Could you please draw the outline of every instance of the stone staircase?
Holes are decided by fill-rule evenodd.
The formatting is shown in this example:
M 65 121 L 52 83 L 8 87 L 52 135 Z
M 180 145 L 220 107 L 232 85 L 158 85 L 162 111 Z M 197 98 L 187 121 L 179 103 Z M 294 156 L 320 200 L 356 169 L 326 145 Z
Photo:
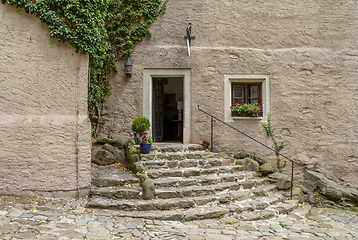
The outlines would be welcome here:
M 128 172 L 124 172 L 115 167 L 93 169 L 93 176 L 91 194 L 87 207 L 116 210 L 113 215 L 125 217 L 133 217 L 151 219 L 188 221 L 209 218 L 219 218 L 227 214 L 241 220 L 256 220 L 272 218 L 276 215 L 289 212 L 296 208 L 299 203 L 295 200 L 286 200 L 283 192 L 279 192 L 274 184 L 268 182 L 266 178 L 258 177 L 257 172 L 245 171 L 242 165 L 236 165 L 226 156 L 217 153 L 207 152 L 201 145 L 163 144 L 157 144 L 152 147 L 150 154 L 141 155 L 141 160 L 147 177 L 152 179 L 155 186 L 155 192 L 156 198 L 151 200 L 143 200 L 138 177 Z

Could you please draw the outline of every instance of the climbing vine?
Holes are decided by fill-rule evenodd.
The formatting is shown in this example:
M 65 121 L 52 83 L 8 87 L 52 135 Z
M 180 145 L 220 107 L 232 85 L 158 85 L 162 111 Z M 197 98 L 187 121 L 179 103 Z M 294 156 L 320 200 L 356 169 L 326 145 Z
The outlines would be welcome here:
M 282 170 L 286 165 L 286 161 L 285 159 L 283 164 L 281 164 L 280 154 L 278 153 L 288 144 L 284 144 L 284 142 L 278 143 L 274 135 L 274 129 L 271 124 L 271 118 L 269 113 L 268 115 L 268 124 L 262 124 L 264 129 L 266 132 L 267 136 L 271 138 L 272 139 L 274 143 L 274 147 L 275 151 L 277 168 L 279 171 L 280 172 L 282 172 Z
M 90 79 L 89 94 L 88 103 L 89 115 L 92 125 L 92 132 L 95 137 L 98 133 L 101 122 L 101 108 L 107 96 L 111 90 L 107 77 L 108 71 L 117 71 L 116 61 L 124 57 L 129 57 L 133 51 L 135 44 L 142 41 L 145 36 L 151 37 L 149 26 L 159 15 L 164 13 L 168 0 L 2 0 L 2 3 L 16 6 L 16 10 L 23 8 L 27 13 L 35 15 L 40 18 L 41 22 L 47 25 L 50 30 L 50 36 L 56 38 L 61 42 L 67 43 L 75 48 L 76 52 L 89 53 Z

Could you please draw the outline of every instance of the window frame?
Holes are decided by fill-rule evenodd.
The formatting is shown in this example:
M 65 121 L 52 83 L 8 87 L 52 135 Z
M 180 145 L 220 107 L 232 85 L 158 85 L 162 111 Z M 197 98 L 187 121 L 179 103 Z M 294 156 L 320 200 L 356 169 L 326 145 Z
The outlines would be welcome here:
M 270 108 L 269 99 L 269 75 L 224 75 L 225 95 L 225 122 L 234 122 L 240 120 L 258 120 L 261 122 L 267 122 L 267 113 L 269 113 L 269 106 Z M 232 116 L 230 106 L 232 106 L 233 100 L 233 84 L 260 84 L 261 96 L 261 101 L 258 102 L 262 104 L 262 109 L 263 111 L 262 116 L 256 117 Z
M 258 97 L 256 98 L 250 98 L 253 99 L 257 99 L 257 103 L 262 103 L 262 83 L 260 82 L 254 82 L 250 83 L 246 82 L 231 82 L 231 90 L 232 98 L 231 105 L 234 105 L 234 99 L 243 99 L 237 102 L 239 102 L 239 103 L 243 102 L 246 103 L 250 103 L 249 91 L 249 87 L 252 86 L 257 86 L 258 88 Z M 238 97 L 234 97 L 234 86 L 237 85 L 237 86 L 242 85 L 243 87 L 243 96 L 242 98 Z
M 257 103 L 261 104 L 262 102 L 262 82 L 231 82 L 231 92 L 232 96 L 231 101 L 231 106 L 234 106 L 235 102 L 239 102 L 237 103 L 241 104 L 241 102 L 252 104 L 254 104 L 249 100 L 256 99 L 257 101 Z M 243 86 L 243 97 L 241 98 L 239 97 L 235 98 L 234 95 L 234 86 Z M 250 98 L 249 89 L 252 86 L 256 86 L 257 88 L 257 93 L 258 93 L 256 98 Z M 263 116 L 263 112 L 261 112 L 257 114 L 259 114 L 259 118 Z M 234 100 L 237 99 L 242 99 L 238 101 L 236 101 Z M 235 116 L 233 113 L 230 115 Z M 250 116 L 245 116 L 245 118 L 248 117 Z

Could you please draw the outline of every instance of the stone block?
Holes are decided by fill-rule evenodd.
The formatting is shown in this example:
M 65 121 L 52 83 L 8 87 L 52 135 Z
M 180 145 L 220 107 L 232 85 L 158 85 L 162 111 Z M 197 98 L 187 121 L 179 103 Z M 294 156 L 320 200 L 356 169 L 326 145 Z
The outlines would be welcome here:
M 243 202 L 239 204 L 239 206 L 241 209 L 241 211 L 253 211 L 254 209 L 252 205 L 251 206 L 250 202 L 246 202 L 248 201 L 244 202 Z
M 193 188 L 192 191 L 195 195 L 196 196 L 206 195 L 213 194 L 215 193 L 214 189 L 210 187 L 203 186 L 201 187 Z
M 178 182 L 179 180 L 179 185 L 182 186 L 188 186 L 195 185 L 197 184 L 197 180 L 195 179 L 179 179 Z
M 147 211 L 154 210 L 154 206 L 152 202 L 144 201 L 138 201 L 137 204 L 137 210 L 140 211 Z
M 198 169 L 185 169 L 184 172 L 184 176 L 187 177 L 196 176 L 200 176 L 200 170 Z
M 244 169 L 244 170 L 258 172 L 259 170 L 259 163 L 254 160 L 250 158 L 246 158 L 244 159 L 236 161 L 240 163 L 239 165 L 242 165 Z
M 231 196 L 225 195 L 223 196 L 219 196 L 219 198 L 218 199 L 221 204 L 223 204 L 231 202 L 232 200 Z
M 260 165 L 260 172 L 264 175 L 270 174 L 275 172 L 275 170 L 272 165 L 268 163 L 264 163 L 263 165 Z
M 194 197 L 193 199 L 195 202 L 197 206 L 207 205 L 205 204 L 216 201 L 216 197 L 210 196 L 204 196 L 202 197 Z
M 106 150 L 102 149 L 97 149 L 99 150 L 93 150 L 91 154 L 91 162 L 101 166 L 108 165 L 110 165 L 116 162 L 117 158 L 117 156 L 110 152 Z
M 253 207 L 256 210 L 260 210 L 264 209 L 268 207 L 268 203 L 256 200 L 250 200 L 249 202 Z
M 352 188 L 344 186 L 338 184 L 334 181 L 329 179 L 321 173 L 316 172 L 307 170 L 305 173 L 305 177 L 304 186 L 312 192 L 315 191 L 324 196 L 329 200 L 340 202 L 350 202 L 357 206 L 358 198 L 358 191 L 356 188 Z
M 249 193 L 247 192 L 232 192 L 231 194 L 230 192 L 231 197 L 237 201 L 240 201 L 245 199 L 249 197 Z
M 231 172 L 239 172 L 244 170 L 244 167 L 240 165 L 236 165 L 238 166 L 231 167 Z
M 152 172 L 147 172 L 147 174 L 150 178 L 155 179 L 159 178 L 160 176 L 160 172 L 154 171 L 150 171 Z
M 240 181 L 242 182 L 237 182 L 242 185 L 244 189 L 249 189 L 253 188 L 256 184 L 254 181 Z
M 175 198 L 179 196 L 178 195 L 176 191 L 177 190 L 163 189 L 157 189 L 156 192 L 156 196 L 159 198 L 167 199 L 171 198 Z
M 214 167 L 217 166 L 221 166 L 222 165 L 222 161 L 218 159 L 208 159 L 207 161 L 209 165 Z
M 214 174 L 219 172 L 219 169 L 217 168 L 211 168 L 207 169 L 201 169 L 201 175 L 205 175 Z
M 223 176 L 222 179 L 223 182 L 234 182 L 236 179 L 236 177 L 231 175 L 232 176 Z
M 179 164 L 179 161 L 178 160 L 174 160 L 172 161 L 168 161 L 167 165 L 168 165 L 169 168 L 177 168 Z
M 229 212 L 233 212 L 240 213 L 243 211 L 242 207 L 237 204 L 230 204 L 228 207 Z
M 184 168 L 197 167 L 198 165 L 198 160 L 194 160 L 190 159 L 188 160 L 184 160 L 180 161 L 179 166 L 179 167 Z
M 276 172 L 276 173 L 271 174 L 268 176 L 270 181 L 275 182 L 276 182 L 277 188 L 277 189 L 281 190 L 285 190 L 290 189 L 291 185 L 291 181 L 290 177 L 284 174 Z
M 183 175 L 183 171 L 179 170 L 167 170 L 169 171 L 164 171 L 161 173 L 163 177 L 182 177 Z
M 143 165 L 147 167 L 148 168 L 152 169 L 153 168 L 161 168 L 165 166 L 166 165 L 166 161 L 143 161 Z

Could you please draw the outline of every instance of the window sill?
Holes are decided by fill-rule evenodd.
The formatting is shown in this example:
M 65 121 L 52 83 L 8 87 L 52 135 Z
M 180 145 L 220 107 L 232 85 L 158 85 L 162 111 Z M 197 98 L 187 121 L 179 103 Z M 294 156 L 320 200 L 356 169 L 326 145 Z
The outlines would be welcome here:
M 247 117 L 233 116 L 232 119 L 235 120 L 263 120 L 263 117 Z

